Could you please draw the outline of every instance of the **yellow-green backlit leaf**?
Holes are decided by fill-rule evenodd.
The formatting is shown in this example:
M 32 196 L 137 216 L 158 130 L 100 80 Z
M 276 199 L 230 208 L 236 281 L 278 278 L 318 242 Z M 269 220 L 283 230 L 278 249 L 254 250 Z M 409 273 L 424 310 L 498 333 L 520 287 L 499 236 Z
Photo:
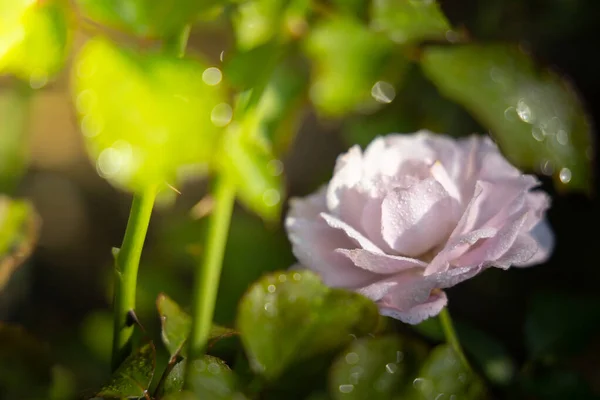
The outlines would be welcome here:
M 73 68 L 74 100 L 80 119 L 81 129 L 85 137 L 88 150 L 100 174 L 115 184 L 133 191 L 141 191 L 147 186 L 166 182 L 173 184 L 183 172 L 203 170 L 215 154 L 215 144 L 223 126 L 231 120 L 231 107 L 224 102 L 220 70 L 213 67 L 209 68 L 198 60 L 182 59 L 154 53 L 139 53 L 119 47 L 103 39 L 96 38 L 87 43 L 78 57 Z
M 28 81 L 32 87 L 39 88 L 45 85 L 52 76 L 59 72 L 63 65 L 68 53 L 69 33 L 67 25 L 67 14 L 63 2 L 53 1 L 15 0 L 0 0 L 0 74 L 12 74 L 21 79 Z

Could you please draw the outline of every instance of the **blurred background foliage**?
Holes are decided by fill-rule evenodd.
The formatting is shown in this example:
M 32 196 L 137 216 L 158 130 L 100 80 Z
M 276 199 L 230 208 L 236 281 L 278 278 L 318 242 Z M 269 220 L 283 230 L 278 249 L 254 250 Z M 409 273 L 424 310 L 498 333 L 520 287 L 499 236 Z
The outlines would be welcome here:
M 600 84 L 596 54 L 600 3 L 593 0 L 441 0 L 380 0 L 168 1 L 150 5 L 147 0 L 57 1 L 0 0 L 0 251 L 0 399 L 35 398 L 52 382 L 51 399 L 90 396 L 109 379 L 113 259 L 110 250 L 121 242 L 132 194 L 151 184 L 164 184 L 162 207 L 155 209 L 140 269 L 137 313 L 149 336 L 160 344 L 160 322 L 155 303 L 161 291 L 188 310 L 194 262 L 204 253 L 201 245 L 212 200 L 207 196 L 206 174 L 219 171 L 235 180 L 241 202 L 233 215 L 214 322 L 234 327 L 239 300 L 252 283 L 268 272 L 285 269 L 295 263 L 279 217 L 288 196 L 309 194 L 330 177 L 336 156 L 354 143 L 365 145 L 378 135 L 427 129 L 460 137 L 473 132 L 490 133 L 510 160 L 525 170 L 538 173 L 554 201 L 548 217 L 557 237 L 554 255 L 546 265 L 507 272 L 492 270 L 449 291 L 450 307 L 464 348 L 485 381 L 490 398 L 589 399 L 600 397 L 600 305 L 594 220 L 598 220 L 595 132 L 592 122 L 599 120 Z M 343 353 L 314 358 L 310 368 L 292 367 L 260 394 L 265 398 L 366 398 L 369 388 L 351 384 L 355 355 L 382 399 L 402 391 L 402 398 L 438 399 L 440 393 L 460 393 L 467 398 L 481 398 L 483 389 L 458 364 L 444 344 L 439 324 L 434 318 L 412 329 L 390 320 L 383 330 L 397 335 L 355 340 Z M 236 354 L 240 338 L 222 339 L 213 350 L 239 372 L 254 368 Z M 161 54 L 183 25 L 194 22 L 185 60 Z M 397 379 L 378 372 L 376 365 L 404 369 Z M 156 346 L 158 364 L 165 365 L 170 355 L 165 347 Z M 258 358 L 261 344 L 245 344 Z M 401 381 L 408 376 L 426 376 L 428 380 Z M 238 320 L 238 327 L 257 328 Z M 142 355 L 155 350 L 142 346 Z

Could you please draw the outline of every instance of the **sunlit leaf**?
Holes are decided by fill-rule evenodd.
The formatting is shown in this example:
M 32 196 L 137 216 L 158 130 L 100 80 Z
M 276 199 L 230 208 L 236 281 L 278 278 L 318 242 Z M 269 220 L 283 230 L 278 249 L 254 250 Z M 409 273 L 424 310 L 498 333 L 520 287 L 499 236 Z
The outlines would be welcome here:
M 198 399 L 231 400 L 231 399 L 242 400 L 245 398 L 241 393 L 237 392 L 235 375 L 224 361 L 216 357 L 205 355 L 202 359 L 196 360 L 193 364 L 193 368 L 190 376 L 191 380 L 190 389 L 195 395 L 194 399 Z M 167 375 L 159 390 L 158 396 L 168 395 L 179 392 L 183 389 L 185 368 L 187 363 L 185 358 L 173 366 Z
M 61 70 L 68 53 L 69 36 L 65 4 L 60 1 L 0 0 L 0 75 L 8 73 L 27 81 L 33 88 L 39 88 L 45 85 L 51 77 Z
M 378 319 L 378 310 L 373 302 L 357 294 L 338 289 L 331 289 L 323 285 L 317 275 L 308 271 L 291 271 L 270 274 L 264 277 L 252 286 L 241 301 L 237 319 L 237 326 L 242 336 L 242 341 L 250 360 L 252 368 L 269 379 L 274 379 L 291 364 L 318 354 L 333 350 L 349 342 L 353 334 L 359 336 L 367 334 L 375 329 Z
M 414 379 L 411 391 L 412 399 L 434 399 L 442 394 L 450 398 L 453 396 L 457 398 L 471 400 L 480 400 L 485 398 L 485 390 L 481 381 L 474 373 L 467 370 L 462 364 L 460 359 L 453 350 L 450 345 L 440 345 L 432 350 L 421 369 L 418 376 Z M 413 397 L 416 392 L 417 396 Z
M 371 399 L 375 400 L 382 399 L 391 399 L 393 394 L 397 392 L 406 378 L 404 347 L 398 337 L 380 337 L 359 340 L 354 342 L 343 352 L 339 356 L 332 366 L 330 377 L 330 393 L 334 399 Z
M 192 22 L 202 13 L 225 2 L 220 0 L 175 0 L 158 2 L 151 0 L 76 0 L 77 5 L 84 15 L 98 23 L 127 31 L 146 38 L 165 37 L 176 34 L 185 25 Z
M 124 48 L 119 48 L 105 40 L 98 38 L 87 43 L 75 62 L 74 71 L 74 98 L 88 150 L 97 167 L 98 172 L 115 184 L 138 192 L 151 185 L 166 183 L 175 184 L 178 175 L 194 172 L 199 173 L 215 154 L 215 143 L 223 125 L 227 124 L 231 118 L 231 107 L 224 102 L 220 71 L 216 68 L 207 68 L 198 60 L 173 58 L 155 53 L 137 53 Z
M 162 339 L 172 358 L 177 356 L 186 342 L 190 332 L 191 326 L 191 317 L 180 308 L 178 304 L 162 293 L 157 300 L 157 306 L 159 314 L 161 318 L 162 330 Z M 236 332 L 231 329 L 215 325 L 213 325 L 210 332 L 209 339 L 210 340 L 225 336 L 231 335 Z
M 490 128 L 492 136 L 496 139 L 507 157 L 519 167 L 533 169 L 553 175 L 560 188 L 589 189 L 590 181 L 590 125 L 579 100 L 567 83 L 554 73 L 538 70 L 528 56 L 515 47 L 500 45 L 463 45 L 448 47 L 432 46 L 424 49 L 421 64 L 426 74 L 438 87 L 442 93 L 467 108 L 485 126 Z
M 9 280 L 16 268 L 30 255 L 37 240 L 39 229 L 39 219 L 30 203 L 14 200 L 0 194 L 0 290 L 2 290 Z
M 392 43 L 385 37 L 369 30 L 359 22 L 349 18 L 333 18 L 316 26 L 311 32 L 305 43 L 305 48 L 314 65 L 314 74 L 310 91 L 311 99 L 319 111 L 327 115 L 337 116 L 353 110 L 371 97 L 371 90 L 378 80 L 385 68 L 387 59 L 391 56 Z
M 18 326 L 0 323 L 0 386 L 4 398 L 42 398 L 51 383 L 51 362 L 49 356 L 48 349 L 22 328 Z
M 144 345 L 126 359 L 113 374 L 109 381 L 96 395 L 97 397 L 110 398 L 128 398 L 137 399 L 144 396 L 150 385 L 154 374 L 156 361 L 156 355 L 154 346 L 151 342 Z
M 417 42 L 429 39 L 439 39 L 444 38 L 450 29 L 450 25 L 441 10 L 436 0 L 373 0 L 371 3 L 371 25 L 374 30 L 385 32 L 394 42 L 403 44 L 406 43 Z
M 570 296 L 559 293 L 541 293 L 534 295 L 528 309 L 525 325 L 525 333 L 527 346 L 531 357 L 537 360 L 544 357 L 565 356 L 575 354 L 583 349 L 597 333 L 600 328 L 600 310 L 597 305 L 599 301 L 597 297 L 578 295 L 580 296 Z
M 266 141 L 261 141 L 253 135 L 245 132 L 255 131 L 260 123 L 260 118 L 255 109 L 245 114 L 244 120 L 239 123 L 232 124 L 227 130 L 222 140 L 222 146 L 219 161 L 221 169 L 236 186 L 238 197 L 247 207 L 266 220 L 275 222 L 279 217 L 282 205 L 284 188 L 282 176 L 281 161 L 276 159 Z

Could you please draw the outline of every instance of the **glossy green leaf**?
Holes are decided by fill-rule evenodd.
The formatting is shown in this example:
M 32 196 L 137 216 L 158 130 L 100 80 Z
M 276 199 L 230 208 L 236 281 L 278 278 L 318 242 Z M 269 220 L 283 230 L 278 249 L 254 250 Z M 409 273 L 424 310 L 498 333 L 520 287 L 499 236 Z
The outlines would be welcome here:
M 157 307 L 161 319 L 162 331 L 161 335 L 164 343 L 172 357 L 179 355 L 189 335 L 191 327 L 191 317 L 180 308 L 178 304 L 164 294 L 160 294 L 157 300 Z M 209 341 L 217 338 L 234 334 L 234 330 L 216 325 L 213 325 L 209 337 Z
M 353 110 L 362 103 L 370 99 L 372 89 L 382 74 L 386 65 L 386 61 L 391 55 L 392 43 L 385 37 L 369 30 L 359 22 L 349 18 L 333 18 L 316 26 L 311 32 L 305 43 L 306 52 L 313 62 L 314 71 L 310 93 L 311 99 L 319 111 L 326 115 L 337 116 Z
M 381 337 L 363 339 L 353 342 L 345 351 L 340 354 L 332 366 L 329 383 L 332 399 L 371 399 L 375 400 L 391 399 L 394 393 L 396 393 L 406 377 L 406 370 L 404 362 L 404 347 L 398 337 Z
M 221 169 L 236 186 L 238 198 L 250 209 L 266 220 L 275 222 L 279 217 L 282 205 L 284 188 L 283 184 L 281 162 L 273 155 L 268 142 L 259 140 L 252 132 L 256 131 L 261 121 L 260 117 L 255 109 L 245 114 L 243 122 L 233 124 L 228 128 L 222 141 L 222 147 L 219 159 Z
M 292 363 L 339 348 L 350 341 L 353 335 L 361 336 L 375 330 L 379 316 L 376 304 L 357 294 L 338 289 L 331 289 L 325 286 L 317 275 L 308 271 L 291 271 L 275 273 L 265 276 L 252 286 L 242 299 L 238 311 L 237 326 L 242 336 L 242 341 L 254 370 L 269 379 L 274 379 Z
M 429 39 L 443 39 L 451 28 L 436 0 L 373 0 L 371 3 L 371 25 L 374 30 L 385 32 L 394 42 L 402 44 L 423 41 Z
M 489 129 L 510 161 L 522 168 L 534 169 L 554 176 L 559 187 L 569 189 L 589 189 L 591 148 L 590 137 L 590 124 L 576 95 L 566 82 L 554 73 L 537 69 L 529 57 L 517 48 L 503 45 L 466 45 L 447 47 L 432 46 L 424 49 L 421 64 L 426 74 L 438 87 L 444 95 L 463 105 Z
M 39 219 L 32 206 L 28 202 L 13 200 L 0 194 L 0 291 L 4 288 L 13 273 L 31 253 L 37 240 L 39 229 Z
M 525 334 L 527 346 L 531 357 L 537 359 L 548 357 L 567 356 L 575 354 L 583 349 L 600 329 L 600 310 L 598 306 L 599 298 L 590 296 L 571 296 L 556 292 L 548 293 L 541 292 L 534 295 L 528 309 L 525 325 Z
M 208 12 L 214 7 L 225 2 L 220 0 L 177 0 L 156 2 L 152 0 L 76 0 L 77 5 L 83 14 L 96 22 L 118 29 L 124 30 L 145 38 L 166 37 L 177 34 L 184 26 L 192 22 L 204 12 Z
M 48 348 L 41 343 L 21 327 L 0 322 L 0 387 L 2 391 L 3 398 L 36 399 L 43 398 L 46 393 L 51 382 L 51 369 L 52 365 L 49 355 Z
M 412 399 L 434 399 L 442 394 L 450 398 L 454 397 L 467 400 L 480 400 L 485 398 L 485 389 L 480 379 L 472 372 L 465 369 L 460 360 L 460 359 L 449 345 L 440 345 L 432 350 L 430 354 L 421 368 L 418 376 L 413 380 L 412 395 Z
M 231 120 L 231 108 L 224 100 L 220 71 L 216 68 L 208 68 L 198 60 L 173 58 L 155 53 L 137 53 L 125 48 L 119 48 L 110 42 L 97 38 L 87 43 L 77 58 L 74 68 L 74 98 L 88 150 L 97 167 L 98 172 L 114 184 L 138 192 L 151 185 L 167 183 L 174 184 L 178 176 L 193 172 L 200 173 L 215 154 L 216 142 L 222 127 Z
M 64 2 L 58 1 L 0 0 L 0 75 L 8 73 L 27 81 L 34 88 L 39 88 L 45 85 L 51 77 L 58 73 L 63 66 L 68 54 L 69 34 L 67 23 L 67 13 Z
M 216 357 L 205 355 L 202 359 L 198 360 L 193 363 L 193 369 L 191 373 L 191 388 L 195 397 L 200 399 L 229 400 L 233 399 L 242 400 L 245 398 L 241 393 L 237 392 L 235 375 L 224 361 Z M 179 392 L 183 389 L 186 360 L 183 359 L 173 366 L 171 370 L 167 375 L 163 384 L 158 393 L 160 397 L 174 393 Z
M 151 342 L 144 345 L 138 349 L 125 360 L 113 374 L 106 385 L 96 394 L 97 397 L 110 398 L 126 398 L 137 399 L 144 396 L 150 385 L 155 371 L 156 359 L 156 354 L 154 346 Z

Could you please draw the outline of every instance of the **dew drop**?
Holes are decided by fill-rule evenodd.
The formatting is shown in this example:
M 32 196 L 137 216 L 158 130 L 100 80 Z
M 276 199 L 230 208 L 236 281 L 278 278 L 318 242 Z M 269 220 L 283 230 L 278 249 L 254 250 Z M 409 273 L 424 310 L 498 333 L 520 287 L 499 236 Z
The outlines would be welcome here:
M 213 108 L 211 112 L 211 121 L 215 126 L 220 127 L 224 127 L 230 123 L 233 115 L 233 111 L 230 105 L 226 103 L 220 103 Z
M 562 145 L 567 145 L 568 143 L 569 138 L 568 134 L 564 129 L 563 131 L 562 129 L 557 132 L 556 137 L 557 142 Z
M 398 369 L 398 368 L 397 364 L 393 363 L 387 363 L 385 367 L 387 372 L 391 374 L 395 373 Z
M 511 107 L 506 108 L 506 109 L 504 112 L 504 116 L 507 121 L 513 122 L 517 120 L 517 113 L 516 108 L 511 106 Z
M 219 54 L 219 59 L 222 63 L 224 60 L 225 51 L 221 51 L 220 56 Z
M 267 288 L 268 292 L 273 293 L 276 291 L 276 286 L 274 285 L 269 285 Z
M 262 199 L 266 206 L 273 206 L 277 205 L 280 201 L 280 196 L 279 192 L 275 189 L 267 189 L 263 194 Z
M 540 127 L 536 126 L 533 126 L 532 129 L 532 135 L 534 139 L 541 142 L 542 141 L 545 139 L 545 135 L 543 131 Z
M 350 352 L 352 353 L 348 353 L 345 357 L 346 363 L 350 364 L 354 364 L 358 363 L 360 359 L 358 354 L 354 352 Z
M 99 156 L 97 162 L 97 169 L 100 175 L 104 177 L 111 177 L 117 174 L 121 168 L 122 164 L 122 157 L 119 151 L 114 148 L 110 147 L 102 151 Z
M 534 116 L 530 108 L 523 99 L 522 99 L 518 101 L 518 102 L 516 110 L 518 115 L 521 120 L 527 123 L 533 123 L 534 121 Z
M 29 84 L 32 89 L 39 89 L 46 85 L 48 82 L 48 76 L 42 71 L 35 71 L 37 72 L 31 74 L 29 81 Z
M 209 372 L 215 375 L 218 374 L 219 374 L 220 370 L 219 366 L 217 363 L 213 362 L 208 365 L 208 372 Z
M 571 181 L 572 175 L 571 170 L 568 168 L 565 167 L 561 169 L 559 173 L 559 178 L 562 183 L 568 183 Z
M 284 166 L 282 162 L 280 160 L 274 159 L 270 161 L 269 161 L 267 165 L 267 168 L 270 174 L 274 176 L 278 176 L 282 174 Z
M 101 120 L 97 118 L 95 118 L 90 115 L 86 115 L 81 122 L 81 128 L 82 132 L 86 137 L 90 138 L 94 137 L 98 135 L 102 132 L 103 128 L 103 124 Z
M 415 378 L 413 382 L 413 387 L 417 389 L 421 388 L 425 385 L 426 381 L 424 378 Z
M 265 311 L 268 316 L 275 316 L 276 314 L 276 309 L 274 304 L 269 302 L 267 302 L 266 304 L 265 302 L 264 309 Z
M 294 273 L 292 277 L 294 281 L 300 281 L 302 278 L 301 274 L 296 272 L 297 273 Z
M 96 103 L 96 96 L 94 92 L 90 89 L 86 89 L 79 93 L 77 97 L 75 102 L 76 108 L 80 113 L 85 114 L 89 113 Z
M 377 81 L 373 86 L 371 90 L 371 95 L 377 102 L 386 104 L 391 103 L 394 99 L 396 94 L 394 87 L 390 83 L 383 81 Z
M 222 74 L 220 70 L 218 68 L 214 67 L 210 67 L 205 70 L 202 75 L 203 82 L 207 84 L 207 85 L 214 86 L 220 83 L 222 79 Z
M 284 274 L 280 274 L 278 278 L 279 282 L 283 283 L 284 282 L 287 280 L 287 276 Z
M 540 168 L 542 173 L 548 176 L 552 175 L 554 171 L 554 166 L 551 160 L 542 160 L 542 162 L 540 164 Z
M 350 393 L 353 391 L 354 387 L 354 385 L 349 384 L 339 385 L 339 390 L 340 392 L 345 394 Z

